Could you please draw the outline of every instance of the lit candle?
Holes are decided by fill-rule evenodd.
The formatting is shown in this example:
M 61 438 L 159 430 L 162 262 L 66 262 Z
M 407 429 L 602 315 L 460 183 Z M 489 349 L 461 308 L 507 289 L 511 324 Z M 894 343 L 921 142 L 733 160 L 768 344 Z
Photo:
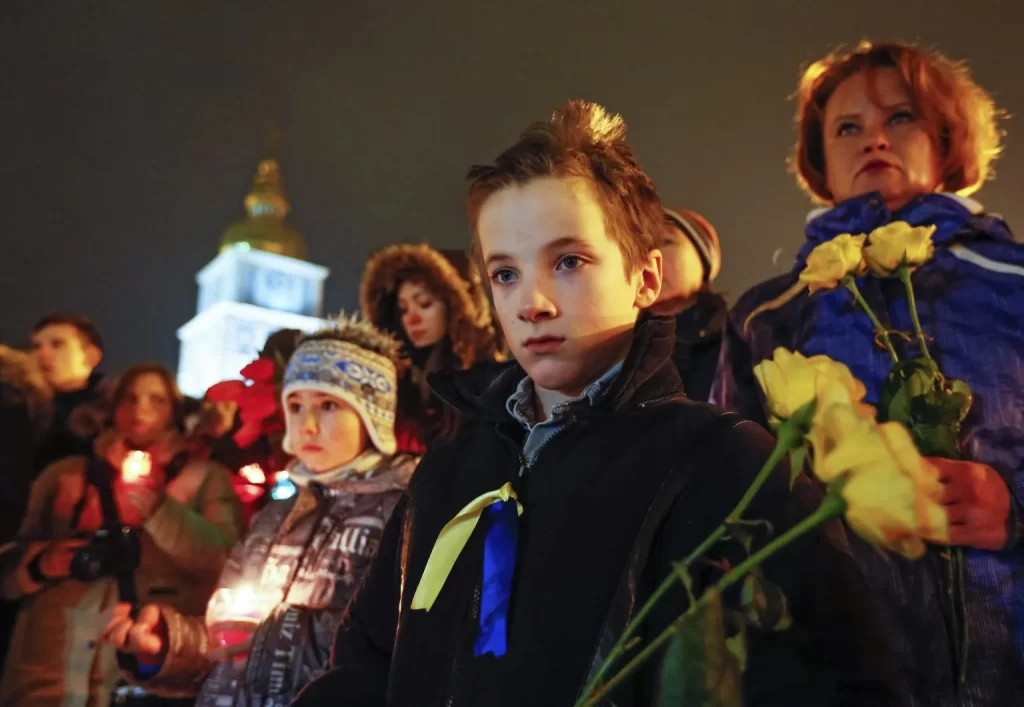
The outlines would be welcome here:
M 150 475 L 152 468 L 152 462 L 150 454 L 144 451 L 133 450 L 127 453 L 122 463 L 122 477 L 125 482 L 131 483 L 135 483 Z
M 239 475 L 246 480 L 249 484 L 261 485 L 266 482 L 266 475 L 260 465 L 254 463 L 242 467 L 239 471 Z
M 269 596 L 265 593 L 254 589 L 245 582 L 233 588 L 222 588 L 217 590 L 211 598 L 207 610 L 206 621 L 212 645 L 223 648 L 235 646 L 249 639 L 258 626 L 273 607 Z

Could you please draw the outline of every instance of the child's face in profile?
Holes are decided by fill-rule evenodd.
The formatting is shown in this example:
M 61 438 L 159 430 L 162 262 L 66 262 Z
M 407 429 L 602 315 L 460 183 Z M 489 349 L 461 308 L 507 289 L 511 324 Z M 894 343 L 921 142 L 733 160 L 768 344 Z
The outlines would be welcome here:
M 286 425 L 292 448 L 297 458 L 313 473 L 329 471 L 353 460 L 365 450 L 368 444 L 368 435 L 359 415 L 349 404 L 337 397 L 314 390 L 299 390 L 288 395 L 286 402 Z
M 940 186 L 941 170 L 939 155 L 899 71 L 894 68 L 877 68 L 869 74 L 857 73 L 841 83 L 826 104 L 823 123 L 823 142 L 827 183 L 835 203 L 878 190 L 891 210 L 899 208 L 918 195 L 935 191 Z
M 655 302 L 661 285 L 661 255 L 653 250 L 644 266 L 627 277 L 622 251 L 606 230 L 604 214 L 591 184 L 583 180 L 546 177 L 502 189 L 486 200 L 480 212 L 477 230 L 486 271 L 492 286 L 495 307 L 512 353 L 538 387 L 575 397 L 626 354 L 639 311 Z

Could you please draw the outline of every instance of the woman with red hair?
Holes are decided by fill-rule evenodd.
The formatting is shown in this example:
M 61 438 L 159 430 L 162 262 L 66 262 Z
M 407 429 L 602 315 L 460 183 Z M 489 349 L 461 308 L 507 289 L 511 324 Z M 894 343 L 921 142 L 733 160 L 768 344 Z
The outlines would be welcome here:
M 797 117 L 798 137 L 793 162 L 799 184 L 822 208 L 812 211 L 806 222 L 806 241 L 791 272 L 751 288 L 737 303 L 730 317 L 712 400 L 763 423 L 767 415 L 752 369 L 780 346 L 808 355 L 823 354 L 847 364 L 868 389 L 867 401 L 877 405 L 894 356 L 918 356 L 917 343 L 894 337 L 892 354 L 876 342 L 875 327 L 845 286 L 810 293 L 799 277 L 812 250 L 844 234 L 867 234 L 894 221 L 933 228 L 934 255 L 913 272 L 912 281 L 923 330 L 934 336 L 927 346 L 944 375 L 967 382 L 975 394 L 972 408 L 961 429 L 960 460 L 932 459 L 939 470 L 950 528 L 948 545 L 931 547 L 924 558 L 913 563 L 854 544 L 854 550 L 871 581 L 887 618 L 898 668 L 912 705 L 1006 705 L 1019 703 L 1024 690 L 1024 327 L 1024 247 L 1016 243 L 1005 222 L 968 197 L 984 183 L 1000 150 L 999 114 L 989 94 L 973 81 L 964 66 L 934 52 L 903 44 L 862 44 L 850 53 L 829 55 L 808 67 L 799 84 Z M 915 331 L 905 286 L 896 278 L 857 277 L 856 285 L 887 331 Z

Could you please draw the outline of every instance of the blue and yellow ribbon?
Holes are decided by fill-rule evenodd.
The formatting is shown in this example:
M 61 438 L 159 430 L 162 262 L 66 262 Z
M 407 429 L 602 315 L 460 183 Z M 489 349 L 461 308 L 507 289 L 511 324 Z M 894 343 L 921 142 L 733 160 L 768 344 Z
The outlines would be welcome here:
M 517 515 L 522 515 L 524 509 L 510 483 L 505 483 L 501 488 L 482 494 L 462 508 L 442 529 L 431 552 L 411 604 L 413 610 L 430 610 L 458 558 L 476 527 L 484 511 L 495 504 L 515 501 Z

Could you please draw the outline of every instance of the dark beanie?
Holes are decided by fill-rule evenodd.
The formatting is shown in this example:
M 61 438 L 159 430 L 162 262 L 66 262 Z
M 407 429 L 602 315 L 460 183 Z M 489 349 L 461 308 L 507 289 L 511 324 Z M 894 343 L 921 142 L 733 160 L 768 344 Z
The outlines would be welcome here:
M 692 210 L 664 208 L 664 213 L 667 221 L 675 225 L 686 235 L 696 248 L 704 266 L 704 283 L 709 283 L 715 279 L 719 273 L 721 266 L 721 250 L 717 231 L 706 219 Z

